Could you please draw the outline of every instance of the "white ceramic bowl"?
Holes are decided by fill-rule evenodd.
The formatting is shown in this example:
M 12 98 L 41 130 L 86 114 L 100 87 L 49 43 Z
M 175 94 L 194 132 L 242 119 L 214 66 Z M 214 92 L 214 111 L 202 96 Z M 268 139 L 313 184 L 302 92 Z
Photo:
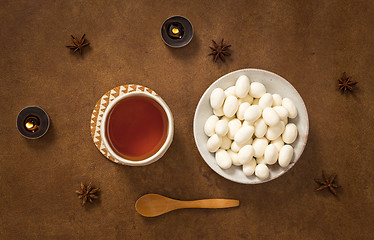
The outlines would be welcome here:
M 301 97 L 297 91 L 288 81 L 276 74 L 268 71 L 257 69 L 242 69 L 226 74 L 210 85 L 201 98 L 196 109 L 194 119 L 194 136 L 196 144 L 201 155 L 207 164 L 217 173 L 223 177 L 232 181 L 245 184 L 256 184 L 266 182 L 275 179 L 291 169 L 301 156 L 307 142 L 309 127 L 309 121 L 306 107 Z M 282 98 L 287 97 L 291 99 L 295 104 L 299 115 L 294 119 L 289 119 L 289 122 L 292 122 L 296 124 L 298 129 L 298 136 L 296 140 L 292 145 L 294 149 L 294 154 L 290 164 L 284 168 L 280 167 L 278 163 L 268 166 L 270 170 L 270 174 L 267 179 L 261 180 L 254 175 L 247 177 L 243 172 L 241 166 L 233 166 L 226 170 L 221 169 L 216 162 L 214 154 L 209 152 L 207 149 L 207 142 L 208 138 L 204 132 L 204 125 L 209 116 L 213 114 L 210 104 L 210 96 L 213 90 L 218 87 L 224 89 L 234 85 L 240 75 L 245 75 L 249 78 L 251 82 L 256 81 L 265 85 L 267 92 L 280 94 Z
M 102 122 L 101 127 L 101 135 L 104 146 L 113 157 L 120 162 L 125 165 L 134 166 L 144 166 L 152 163 L 156 161 L 162 157 L 166 152 L 170 145 L 173 139 L 174 129 L 174 122 L 173 117 L 171 111 L 167 105 L 162 99 L 161 97 L 150 94 L 152 93 L 135 91 L 134 92 L 130 92 L 118 97 L 111 102 L 106 109 L 104 113 Z M 116 103 L 127 97 L 137 95 L 148 97 L 151 98 L 157 102 L 164 109 L 168 119 L 168 130 L 167 137 L 164 143 L 157 153 L 143 160 L 138 161 L 134 161 L 123 158 L 114 152 L 110 145 L 109 145 L 108 141 L 106 137 L 106 123 L 108 115 L 110 111 Z

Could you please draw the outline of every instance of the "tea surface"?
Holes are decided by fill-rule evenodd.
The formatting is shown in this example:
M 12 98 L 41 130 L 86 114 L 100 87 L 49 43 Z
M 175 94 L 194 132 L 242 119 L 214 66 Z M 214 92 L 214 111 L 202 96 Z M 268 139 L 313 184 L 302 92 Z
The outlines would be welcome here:
M 168 121 L 167 116 L 163 108 L 154 100 L 150 98 L 142 96 L 130 96 L 119 101 L 110 111 L 106 124 L 106 136 L 111 147 L 120 156 L 129 160 L 137 161 L 145 159 L 155 154 L 162 146 L 166 140 L 168 129 Z

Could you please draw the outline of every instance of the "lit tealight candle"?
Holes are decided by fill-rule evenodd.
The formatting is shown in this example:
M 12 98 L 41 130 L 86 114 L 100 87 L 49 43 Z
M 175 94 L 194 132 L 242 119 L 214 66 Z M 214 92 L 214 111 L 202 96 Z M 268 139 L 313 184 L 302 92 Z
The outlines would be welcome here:
M 17 128 L 20 134 L 24 137 L 30 139 L 37 139 L 41 137 L 48 131 L 50 123 L 50 120 L 46 112 L 41 108 L 37 106 L 30 106 L 26 107 L 20 111 L 17 117 Z
M 27 131 L 34 132 L 38 129 L 39 125 L 39 119 L 37 117 L 33 116 L 28 116 L 25 120 L 25 127 Z
M 193 28 L 191 23 L 187 18 L 180 16 L 173 16 L 165 20 L 161 27 L 161 35 L 162 39 L 168 47 L 178 48 L 186 46 L 191 40 L 193 36 Z
M 183 37 L 184 32 L 183 30 L 183 26 L 179 23 L 173 23 L 171 24 L 170 25 L 169 30 L 169 34 L 168 34 L 171 38 L 175 38 L 179 39 Z

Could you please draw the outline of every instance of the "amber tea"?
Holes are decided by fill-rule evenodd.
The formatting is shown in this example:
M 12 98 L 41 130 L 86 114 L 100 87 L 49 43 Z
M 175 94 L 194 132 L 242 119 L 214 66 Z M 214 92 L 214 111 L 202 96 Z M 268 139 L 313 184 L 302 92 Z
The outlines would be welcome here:
M 158 151 L 166 141 L 168 130 L 168 119 L 165 111 L 161 105 L 155 100 L 150 97 L 135 95 L 124 98 L 115 104 L 109 113 L 106 122 L 106 137 L 110 146 L 116 154 L 123 158 L 134 161 L 138 161 L 143 160 L 157 153 Z

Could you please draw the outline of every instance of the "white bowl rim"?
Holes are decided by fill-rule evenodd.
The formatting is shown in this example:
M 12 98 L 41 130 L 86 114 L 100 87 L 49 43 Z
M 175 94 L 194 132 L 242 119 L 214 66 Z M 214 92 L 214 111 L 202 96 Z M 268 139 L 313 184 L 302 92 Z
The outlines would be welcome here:
M 290 83 L 284 78 L 276 73 L 261 69 L 251 68 L 245 68 L 230 72 L 222 76 L 212 83 L 210 85 L 204 92 L 201 97 L 196 107 L 193 122 L 193 131 L 195 143 L 197 147 L 201 157 L 212 170 L 222 177 L 228 180 L 239 183 L 246 184 L 259 184 L 271 181 L 278 178 L 287 172 L 293 167 L 300 158 L 304 152 L 308 137 L 309 133 L 309 119 L 306 106 L 301 96 L 294 86 Z M 231 179 L 224 176 L 215 169 L 210 166 L 205 158 L 204 158 L 196 137 L 196 133 L 197 111 L 202 103 L 203 97 L 214 85 L 222 79 L 239 72 L 243 72 L 245 71 L 255 71 L 277 76 L 281 79 L 292 89 L 299 95 L 303 105 L 306 109 L 306 113 L 305 117 L 306 123 L 305 130 L 306 128 L 306 136 L 305 141 L 302 142 L 302 148 L 299 156 L 293 163 L 292 167 L 288 167 L 275 178 L 269 178 L 255 182 L 248 182 L 242 181 L 235 179 Z
M 156 96 L 152 94 L 147 92 L 133 91 L 117 97 L 113 101 L 109 103 L 107 108 L 105 110 L 104 114 L 102 118 L 102 123 L 100 127 L 101 135 L 102 140 L 105 147 L 112 156 L 117 160 L 125 165 L 134 166 L 143 166 L 148 165 L 158 160 L 165 154 L 167 150 L 170 146 L 173 139 L 174 131 L 174 122 L 172 113 L 170 109 L 160 96 Z M 140 95 L 145 96 L 151 98 L 157 102 L 164 109 L 168 119 L 168 132 L 167 137 L 164 143 L 160 149 L 153 155 L 145 159 L 137 161 L 134 161 L 123 158 L 114 152 L 110 146 L 106 137 L 106 123 L 107 117 L 109 113 L 113 106 L 121 100 L 130 96 L 134 96 L 135 95 Z

